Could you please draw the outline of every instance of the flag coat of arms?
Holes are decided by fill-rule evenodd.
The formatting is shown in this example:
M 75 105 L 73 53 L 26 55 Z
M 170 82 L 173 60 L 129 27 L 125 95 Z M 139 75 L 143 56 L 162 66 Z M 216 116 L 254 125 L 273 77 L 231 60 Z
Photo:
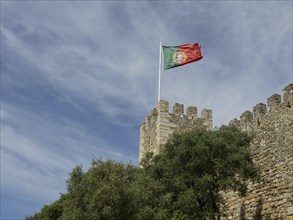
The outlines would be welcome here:
M 163 53 L 164 69 L 164 70 L 187 64 L 193 62 L 197 61 L 203 58 L 202 54 L 200 48 L 201 50 L 200 44 L 196 43 L 194 44 L 188 44 L 177 46 L 162 46 Z

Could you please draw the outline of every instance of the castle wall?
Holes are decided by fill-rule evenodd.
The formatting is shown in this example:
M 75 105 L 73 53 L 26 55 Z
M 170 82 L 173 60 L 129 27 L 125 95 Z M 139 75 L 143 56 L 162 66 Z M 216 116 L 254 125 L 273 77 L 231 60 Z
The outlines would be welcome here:
M 240 219 L 269 220 L 273 219 L 284 220 L 293 220 L 293 84 L 290 84 L 283 89 L 283 101 L 281 95 L 275 94 L 268 98 L 267 105 L 261 103 L 254 106 L 252 111 L 246 111 L 240 116 L 240 120 L 234 119 L 230 121 L 230 125 L 234 125 L 245 131 L 254 133 L 255 137 L 250 147 L 252 152 L 254 162 L 260 167 L 261 175 L 263 179 L 260 183 L 248 183 L 248 192 L 246 197 L 240 199 L 234 192 L 229 192 L 225 194 L 226 206 L 225 210 L 226 216 L 221 219 Z M 169 113 L 169 106 L 168 102 L 161 100 L 151 113 L 142 123 L 140 129 L 140 140 L 139 161 L 148 152 L 160 153 L 169 136 L 174 132 L 181 132 L 196 127 L 203 127 L 212 130 L 212 114 L 211 110 L 203 110 L 200 118 L 197 115 L 197 107 L 188 107 L 185 115 L 184 112 L 184 105 L 176 103 L 173 108 L 173 112 Z
M 200 117 L 197 116 L 197 108 L 193 106 L 189 106 L 187 109 L 186 114 L 184 114 L 184 105 L 176 103 L 173 107 L 173 113 L 169 112 L 169 102 L 162 100 L 158 102 L 157 107 L 153 109 L 150 115 L 145 118 L 140 127 L 140 135 L 139 158 L 140 163 L 141 160 L 147 152 L 152 152 L 155 154 L 159 154 L 163 149 L 164 143 L 165 145 L 170 135 L 174 132 L 180 132 L 197 127 L 204 127 L 211 130 L 213 129 L 212 120 L 212 110 L 203 109 Z
M 234 119 L 229 123 L 240 127 L 243 130 L 254 133 L 255 137 L 250 147 L 252 151 L 254 161 L 260 168 L 263 181 L 260 183 L 249 183 L 248 193 L 246 197 L 240 198 L 234 193 L 230 192 L 225 195 L 227 208 L 226 212 L 227 217 L 223 219 L 287 219 L 293 220 L 293 104 L 293 83 L 283 89 L 283 103 L 280 95 L 275 94 L 268 98 L 268 107 L 261 103 L 253 107 L 253 112 L 247 111 L 242 114 L 239 120 Z

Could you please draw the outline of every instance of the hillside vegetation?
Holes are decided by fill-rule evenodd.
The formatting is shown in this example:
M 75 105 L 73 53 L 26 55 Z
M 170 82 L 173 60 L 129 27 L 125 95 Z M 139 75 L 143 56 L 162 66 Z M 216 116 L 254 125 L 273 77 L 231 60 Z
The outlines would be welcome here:
M 51 204 L 44 206 L 42 210 L 34 215 L 26 218 L 28 220 L 146 220 L 164 220 L 219 219 L 224 203 L 221 193 L 230 190 L 238 192 L 240 196 L 245 195 L 247 187 L 247 180 L 258 180 L 258 169 L 253 162 L 248 146 L 253 138 L 234 127 L 223 126 L 217 130 L 209 131 L 197 129 L 180 134 L 175 134 L 168 140 L 163 154 L 154 156 L 150 153 L 143 160 L 140 168 L 133 165 L 114 161 L 93 160 L 91 166 L 86 172 L 82 170 L 82 166 L 76 166 L 72 171 L 69 178 L 66 182 L 67 186 L 67 192 L 61 195 L 59 199 Z

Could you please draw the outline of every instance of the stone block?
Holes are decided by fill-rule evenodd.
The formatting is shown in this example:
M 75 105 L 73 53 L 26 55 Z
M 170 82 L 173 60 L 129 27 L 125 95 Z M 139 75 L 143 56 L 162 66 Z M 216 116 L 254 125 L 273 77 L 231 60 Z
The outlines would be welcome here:
M 291 207 L 288 207 L 287 211 L 287 215 L 290 216 L 292 215 L 292 219 L 293 217 L 293 206 L 289 206 Z
M 187 109 L 187 116 L 196 117 L 197 117 L 197 108 L 193 106 L 189 106 Z
M 184 105 L 183 104 L 175 103 L 173 107 L 173 113 L 176 114 L 184 114 Z
M 275 94 L 271 96 L 270 96 L 267 101 L 268 103 L 269 111 L 272 112 L 270 111 L 276 110 L 276 108 L 280 107 L 281 101 L 281 96 L 279 94 Z

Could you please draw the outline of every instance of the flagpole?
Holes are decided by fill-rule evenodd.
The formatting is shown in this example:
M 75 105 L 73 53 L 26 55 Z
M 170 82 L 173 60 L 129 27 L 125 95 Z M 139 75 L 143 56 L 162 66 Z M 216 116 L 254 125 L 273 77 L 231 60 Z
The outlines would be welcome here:
M 161 84 L 160 80 L 161 82 L 161 77 L 162 61 L 162 42 L 160 42 L 160 48 L 159 52 L 160 50 L 159 54 L 160 52 L 159 57 L 159 72 L 158 87 L 158 103 L 160 100 Z

